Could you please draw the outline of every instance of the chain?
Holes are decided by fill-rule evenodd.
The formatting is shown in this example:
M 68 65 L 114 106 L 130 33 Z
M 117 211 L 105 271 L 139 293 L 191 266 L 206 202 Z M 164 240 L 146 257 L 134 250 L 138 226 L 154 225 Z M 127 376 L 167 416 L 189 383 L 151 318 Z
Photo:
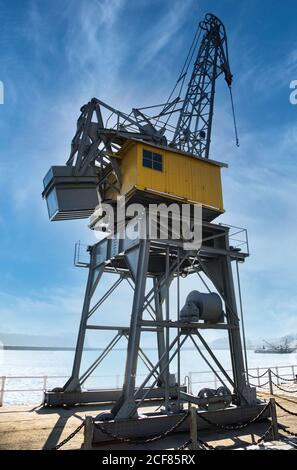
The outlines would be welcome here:
M 268 404 L 262 409 L 258 415 L 249 421 L 240 425 L 233 426 L 229 425 L 227 425 L 227 426 L 212 422 L 212 421 L 200 414 L 199 417 L 200 418 L 209 424 L 217 427 L 224 430 L 236 430 L 243 429 L 254 423 L 259 420 L 259 419 L 266 411 L 270 406 L 270 403 L 266 403 Z
M 277 384 L 273 382 L 272 383 L 273 385 L 282 391 L 288 393 L 297 393 L 297 389 L 295 390 L 288 390 L 281 387 Z
M 197 439 L 197 441 L 200 445 L 204 446 L 207 450 L 215 450 L 215 447 L 200 439 Z
M 282 410 L 287 413 L 294 416 L 297 416 L 297 413 L 291 412 L 293 411 L 288 410 L 282 406 L 282 405 L 275 401 L 276 406 L 277 406 Z
M 184 444 L 180 446 L 177 450 L 181 451 L 186 449 L 186 448 L 191 444 L 192 440 L 191 438 L 187 440 Z
M 269 381 L 268 381 L 265 383 L 260 385 L 250 384 L 252 387 L 260 388 L 264 388 L 268 383 L 269 385 Z
M 280 426 L 278 426 L 280 430 L 293 437 L 297 437 L 297 433 L 292 432 Z
M 85 421 L 83 421 L 70 435 L 54 447 L 49 450 L 57 450 L 63 446 L 71 440 L 85 425 Z
M 203 449 L 204 450 L 215 450 L 215 447 L 214 447 L 206 442 L 205 442 L 202 440 L 197 438 L 197 442 Z M 188 446 L 192 443 L 192 439 L 190 438 L 181 446 L 176 450 L 185 450 L 186 447 L 190 447 Z
M 263 377 L 267 374 L 268 370 L 268 368 L 263 374 L 258 376 L 254 376 L 248 373 L 249 377 L 253 378 L 254 379 L 262 378 Z
M 174 432 L 187 418 L 189 414 L 190 413 L 185 413 L 183 417 L 174 425 L 168 430 L 156 436 L 150 436 L 149 438 L 145 439 L 140 439 L 134 440 L 130 438 L 116 435 L 108 431 L 99 423 L 94 423 L 97 428 L 104 434 L 112 438 L 121 441 L 119 442 L 123 442 L 135 444 L 141 444 L 154 442 L 165 438 L 170 434 Z
M 261 442 L 265 441 L 267 436 L 272 432 L 273 427 L 272 423 L 267 430 L 256 442 L 256 444 L 260 444 Z
M 282 377 L 278 375 L 274 372 L 271 369 L 271 373 L 276 377 L 282 380 L 289 382 L 296 382 L 296 378 L 291 379 L 283 377 Z

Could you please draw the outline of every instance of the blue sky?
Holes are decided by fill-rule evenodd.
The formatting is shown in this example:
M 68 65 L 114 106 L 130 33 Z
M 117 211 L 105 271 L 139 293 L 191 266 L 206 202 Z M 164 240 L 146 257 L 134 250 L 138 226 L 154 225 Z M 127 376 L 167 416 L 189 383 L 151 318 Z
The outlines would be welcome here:
M 247 333 L 248 337 L 275 336 L 297 332 L 296 181 L 297 107 L 289 104 L 290 81 L 297 79 L 296 4 L 288 0 L 241 0 L 112 0 L 18 1 L 0 2 L 1 29 L 0 34 L 0 79 L 4 83 L 5 103 L 0 106 L 0 185 L 0 227 L 1 233 L 0 256 L 0 296 L 1 332 L 44 334 L 73 334 L 77 329 L 87 271 L 73 267 L 73 246 L 78 239 L 90 243 L 95 242 L 85 221 L 49 223 L 45 203 L 41 200 L 42 179 L 51 164 L 63 164 L 67 160 L 80 106 L 95 96 L 122 110 L 162 102 L 173 86 L 185 57 L 198 22 L 209 11 L 220 17 L 227 28 L 231 66 L 234 76 L 234 94 L 240 138 L 240 149 L 235 147 L 229 98 L 224 82 L 218 87 L 211 157 L 229 163 L 229 168 L 223 172 L 224 194 L 226 213 L 220 221 L 249 228 L 251 256 L 241 270 L 241 275 Z M 124 289 L 117 299 L 115 310 L 128 302 L 131 293 Z

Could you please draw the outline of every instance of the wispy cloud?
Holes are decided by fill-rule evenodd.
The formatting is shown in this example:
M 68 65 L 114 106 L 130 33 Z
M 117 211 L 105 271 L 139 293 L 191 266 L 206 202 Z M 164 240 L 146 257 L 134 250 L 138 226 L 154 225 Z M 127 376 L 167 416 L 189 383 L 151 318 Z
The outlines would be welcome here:
M 143 45 L 140 56 L 138 60 L 138 66 L 144 67 L 155 59 L 159 57 L 160 52 L 168 45 L 173 37 L 183 28 L 185 23 L 187 20 L 189 11 L 194 4 L 194 0 L 186 0 L 182 2 L 174 0 L 176 1 L 171 2 L 170 7 L 167 13 L 161 16 L 160 20 L 155 24 L 148 27 L 141 38 L 141 42 Z

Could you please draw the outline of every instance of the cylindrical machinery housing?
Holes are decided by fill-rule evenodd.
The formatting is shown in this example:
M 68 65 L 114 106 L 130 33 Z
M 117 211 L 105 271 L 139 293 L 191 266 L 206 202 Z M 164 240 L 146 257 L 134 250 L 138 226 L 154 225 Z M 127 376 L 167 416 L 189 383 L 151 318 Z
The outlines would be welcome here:
M 185 305 L 182 309 L 180 313 L 180 317 L 181 321 L 190 322 L 195 322 L 201 320 L 211 323 L 218 323 L 223 321 L 223 310 L 222 301 L 220 297 L 217 293 L 201 293 L 195 290 L 189 293 L 187 297 Z

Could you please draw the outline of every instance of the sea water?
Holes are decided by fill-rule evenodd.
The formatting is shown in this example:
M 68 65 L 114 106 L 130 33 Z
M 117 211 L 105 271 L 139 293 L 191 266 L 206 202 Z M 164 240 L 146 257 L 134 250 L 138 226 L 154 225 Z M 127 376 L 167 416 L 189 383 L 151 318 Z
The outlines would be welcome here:
M 46 379 L 46 388 L 49 389 L 63 385 L 71 373 L 74 351 L 29 351 L 1 350 L 0 355 L 0 381 L 2 376 L 6 376 L 5 387 L 4 404 L 37 403 L 42 400 L 42 389 Z M 104 360 L 96 370 L 92 377 L 83 385 L 87 388 L 117 388 L 122 385 L 124 376 L 126 352 L 122 350 L 113 350 Z M 180 370 L 181 382 L 185 380 L 186 376 L 190 376 L 193 383 L 193 393 L 206 386 L 212 387 L 219 385 L 214 379 L 214 374 L 210 370 L 205 362 L 196 350 L 187 349 L 182 352 L 180 358 Z M 285 354 L 257 354 L 252 351 L 247 351 L 248 365 L 252 375 L 256 375 L 256 371 L 250 369 L 288 366 L 279 370 L 280 375 L 292 376 L 292 366 L 296 366 L 295 371 L 297 375 L 297 353 Z M 230 354 L 228 350 L 214 350 L 215 355 L 226 370 L 231 370 Z M 82 373 L 98 356 L 101 351 L 85 351 L 82 361 Z M 146 366 L 139 360 L 137 384 L 141 384 L 148 373 Z M 144 350 L 147 355 L 153 363 L 157 363 L 157 350 Z M 171 372 L 176 374 L 178 369 L 177 358 L 172 362 Z M 268 379 L 263 378 L 262 383 Z M 207 356 L 206 351 L 202 353 Z

